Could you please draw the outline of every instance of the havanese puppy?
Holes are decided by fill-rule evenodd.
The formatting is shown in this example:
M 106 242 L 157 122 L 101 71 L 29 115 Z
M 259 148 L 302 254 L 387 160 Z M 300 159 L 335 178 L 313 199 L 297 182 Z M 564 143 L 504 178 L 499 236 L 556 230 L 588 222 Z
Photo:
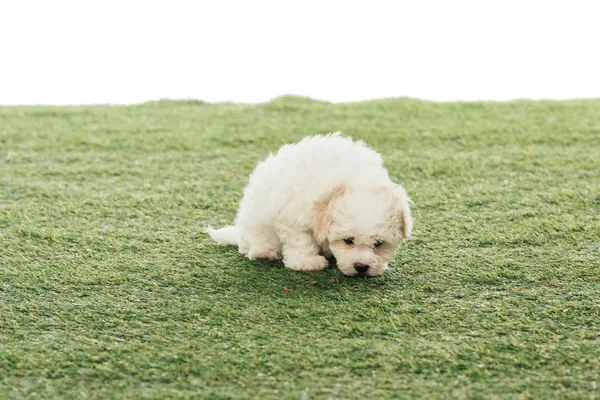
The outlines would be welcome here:
M 380 155 L 360 141 L 355 141 L 338 133 L 308 137 L 296 144 L 286 145 L 259 164 L 251 175 L 238 209 L 235 225 L 216 230 L 207 227 L 207 232 L 217 243 L 237 245 L 240 252 L 250 259 L 283 260 L 286 267 L 298 271 L 322 270 L 328 266 L 328 259 L 334 257 L 338 268 L 344 275 L 363 276 L 377 276 L 383 273 L 401 244 L 411 234 L 412 222 L 407 194 L 402 186 L 391 182 Z

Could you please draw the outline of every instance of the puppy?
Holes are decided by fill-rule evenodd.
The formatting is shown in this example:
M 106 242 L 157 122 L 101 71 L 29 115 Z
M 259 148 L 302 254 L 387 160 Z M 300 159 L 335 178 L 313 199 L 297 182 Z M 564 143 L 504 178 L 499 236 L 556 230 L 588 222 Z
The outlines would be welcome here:
M 338 133 L 308 137 L 293 145 L 286 145 L 258 165 L 250 177 L 238 210 L 235 225 L 216 230 L 207 227 L 207 232 L 217 243 L 237 245 L 240 252 L 252 260 L 260 259 L 273 260 L 282 258 L 286 267 L 298 271 L 322 270 L 328 266 L 328 258 L 334 257 L 338 268 L 344 275 L 363 276 L 376 276 L 383 273 L 402 242 L 411 234 L 412 222 L 407 195 L 403 187 L 391 182 L 380 155 L 360 141 L 355 141 Z

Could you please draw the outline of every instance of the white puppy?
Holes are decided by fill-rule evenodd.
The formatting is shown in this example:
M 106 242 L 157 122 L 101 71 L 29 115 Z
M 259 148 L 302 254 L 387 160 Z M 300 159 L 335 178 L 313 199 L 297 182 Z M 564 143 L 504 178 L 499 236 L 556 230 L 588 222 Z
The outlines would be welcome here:
M 276 155 L 271 155 L 257 166 L 250 179 L 239 207 L 235 225 L 216 230 L 207 228 L 209 234 L 217 243 L 238 245 L 239 251 L 251 259 L 283 259 L 285 266 L 298 271 L 322 270 L 329 265 L 326 258 L 335 257 L 338 268 L 344 275 L 374 276 L 382 274 L 400 245 L 411 233 L 412 223 L 409 207 L 409 200 L 403 187 L 391 182 L 380 155 L 361 142 L 335 133 L 330 135 L 308 137 L 296 144 L 283 146 Z

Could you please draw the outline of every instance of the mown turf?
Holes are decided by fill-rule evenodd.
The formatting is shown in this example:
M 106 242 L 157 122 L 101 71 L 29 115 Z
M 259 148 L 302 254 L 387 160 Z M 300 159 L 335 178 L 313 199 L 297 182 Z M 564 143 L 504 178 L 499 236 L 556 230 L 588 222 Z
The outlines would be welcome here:
M 164 101 L 125 107 L 0 107 L 0 398 L 121 398 L 434 398 L 443 397 L 490 398 L 600 398 L 600 101 L 437 104 L 403 99 L 337 105 L 286 96 L 265 104 L 251 105 Z M 278 263 L 249 262 L 232 248 L 215 246 L 200 229 L 206 225 L 220 226 L 232 222 L 248 174 L 259 160 L 278 147 L 312 133 L 340 130 L 362 139 L 381 152 L 393 179 L 403 184 L 414 201 L 415 237 L 401 249 L 388 275 L 373 279 L 345 278 L 335 269 L 312 273 L 291 272 Z

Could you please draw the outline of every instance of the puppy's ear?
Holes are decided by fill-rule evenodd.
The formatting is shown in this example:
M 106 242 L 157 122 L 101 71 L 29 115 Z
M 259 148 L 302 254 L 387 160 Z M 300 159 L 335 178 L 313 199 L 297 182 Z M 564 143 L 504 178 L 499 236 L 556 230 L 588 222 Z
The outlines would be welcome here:
M 329 210 L 333 202 L 343 195 L 346 189 L 345 186 L 338 186 L 321 198 L 316 201 L 314 205 L 313 228 L 314 237 L 318 244 L 320 245 L 326 240 L 329 228 L 331 224 L 332 220 Z
M 411 201 L 407 195 L 405 190 L 402 186 L 398 185 L 394 185 L 393 189 L 395 206 L 398 214 L 398 218 L 399 226 L 398 228 L 403 240 L 407 239 L 411 235 L 413 226 L 413 218 L 412 220 L 409 204 Z

